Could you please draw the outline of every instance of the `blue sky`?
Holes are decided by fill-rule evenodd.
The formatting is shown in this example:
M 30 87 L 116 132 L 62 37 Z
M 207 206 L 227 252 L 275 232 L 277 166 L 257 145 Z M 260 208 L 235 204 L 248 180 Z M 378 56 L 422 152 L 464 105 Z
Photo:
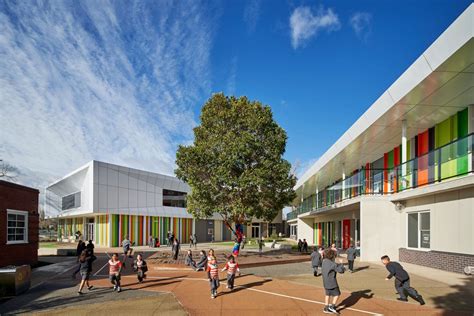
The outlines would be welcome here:
M 83 1 L 17 2 L 0 0 L 0 110 L 4 119 L 0 125 L 0 158 L 20 168 L 19 182 L 43 188 L 47 183 L 94 159 L 170 174 L 174 171 L 175 150 L 178 144 L 192 142 L 192 128 L 197 124 L 201 105 L 215 92 L 246 96 L 272 106 L 276 120 L 287 130 L 289 136 L 286 157 L 292 163 L 299 161 L 299 174 L 319 157 L 440 34 L 469 5 L 470 1 L 275 1 L 271 0 L 237 1 Z

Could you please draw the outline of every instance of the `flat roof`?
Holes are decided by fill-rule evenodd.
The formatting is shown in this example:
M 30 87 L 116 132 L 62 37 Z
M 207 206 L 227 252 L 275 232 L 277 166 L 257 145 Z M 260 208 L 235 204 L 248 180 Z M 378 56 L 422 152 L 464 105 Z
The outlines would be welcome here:
M 341 178 L 343 170 L 347 175 L 369 162 L 373 162 L 401 143 L 402 120 L 406 120 L 408 126 L 407 135 L 410 139 L 472 103 L 474 99 L 474 45 L 473 34 L 474 4 L 471 4 L 428 48 L 367 110 L 301 177 L 295 187 L 299 198 L 308 196 L 314 193 L 318 186 L 320 190 Z M 304 193 L 301 187 L 305 184 Z

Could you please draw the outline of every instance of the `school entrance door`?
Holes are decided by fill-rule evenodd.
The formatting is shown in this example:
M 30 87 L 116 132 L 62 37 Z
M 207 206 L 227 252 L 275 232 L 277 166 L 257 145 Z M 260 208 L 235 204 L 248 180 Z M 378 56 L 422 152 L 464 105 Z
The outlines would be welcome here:
M 260 224 L 258 223 L 253 223 L 252 226 L 252 233 L 251 237 L 254 238 L 260 238 Z
M 86 223 L 85 230 L 85 241 L 92 240 L 94 241 L 94 219 L 88 219 L 88 222 Z

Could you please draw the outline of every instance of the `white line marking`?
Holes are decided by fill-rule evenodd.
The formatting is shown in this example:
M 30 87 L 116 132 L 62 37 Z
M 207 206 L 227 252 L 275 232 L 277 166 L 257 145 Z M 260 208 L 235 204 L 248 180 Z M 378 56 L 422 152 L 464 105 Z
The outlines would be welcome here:
M 108 264 L 108 262 L 107 262 L 92 276 L 97 276 L 97 274 L 103 270 Z
M 262 290 L 251 288 L 244 286 L 237 286 L 234 288 L 242 288 L 248 290 L 262 293 L 272 295 L 278 296 L 291 299 L 303 301 L 307 302 L 322 305 L 326 305 L 324 304 L 326 303 L 313 300 L 286 295 Z M 159 277 L 149 276 L 146 278 L 159 279 L 175 279 L 182 280 L 203 281 L 207 281 L 207 279 L 197 278 L 192 278 L 182 277 L 178 278 L 168 277 Z M 345 310 L 349 310 L 366 314 L 368 314 L 376 316 L 383 316 L 383 314 L 352 308 L 348 307 L 347 307 L 343 309 Z M 137 277 L 134 275 L 127 275 L 122 277 L 122 278 L 127 277 Z

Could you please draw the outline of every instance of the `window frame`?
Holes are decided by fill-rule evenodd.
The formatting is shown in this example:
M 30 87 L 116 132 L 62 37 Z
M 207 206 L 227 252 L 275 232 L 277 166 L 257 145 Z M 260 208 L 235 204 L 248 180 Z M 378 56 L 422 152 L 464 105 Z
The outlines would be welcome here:
M 432 230 L 431 219 L 431 211 L 429 210 L 420 210 L 422 211 L 418 211 L 408 212 L 406 214 L 406 248 L 408 249 L 422 251 L 431 251 L 431 235 Z M 420 238 L 421 240 L 421 232 L 424 231 L 429 231 L 425 229 L 421 230 L 421 214 L 426 214 L 424 213 L 429 213 L 430 215 L 430 230 L 429 228 L 430 236 L 430 247 L 428 248 L 422 248 Z M 417 214 L 417 247 L 412 247 L 408 246 L 409 240 L 409 236 L 408 218 L 410 214 Z
M 11 209 L 7 209 L 6 216 L 6 244 L 8 245 L 21 244 L 28 244 L 29 242 L 29 238 L 28 240 L 29 234 L 29 229 L 28 225 L 29 217 L 29 212 L 27 211 L 15 210 Z M 9 229 L 8 222 L 8 214 L 21 215 L 25 217 L 24 236 L 23 240 L 19 240 L 9 241 L 8 238 L 8 227 Z M 15 229 L 17 228 L 16 226 Z

